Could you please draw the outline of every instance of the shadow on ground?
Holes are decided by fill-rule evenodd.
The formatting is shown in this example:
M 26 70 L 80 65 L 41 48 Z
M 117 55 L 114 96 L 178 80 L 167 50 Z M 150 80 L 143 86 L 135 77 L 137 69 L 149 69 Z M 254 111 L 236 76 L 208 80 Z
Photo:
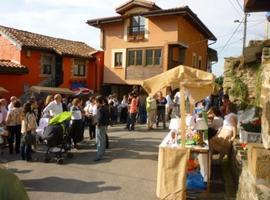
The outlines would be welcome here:
M 89 182 L 73 179 L 68 179 L 56 177 L 47 177 L 47 178 L 28 180 L 23 180 L 23 183 L 28 191 L 36 191 L 51 192 L 55 192 L 74 193 L 72 194 L 81 193 L 81 194 L 96 193 L 106 191 L 116 191 L 121 189 L 121 187 L 109 186 L 101 186 L 105 184 L 106 183 L 102 181 L 98 182 Z

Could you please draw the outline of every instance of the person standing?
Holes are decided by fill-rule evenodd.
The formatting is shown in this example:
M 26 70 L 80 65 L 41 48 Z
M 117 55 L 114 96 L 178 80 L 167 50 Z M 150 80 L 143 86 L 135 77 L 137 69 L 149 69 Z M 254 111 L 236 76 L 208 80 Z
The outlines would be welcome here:
M 0 103 L 1 107 L 0 105 L 0 111 L 2 115 L 3 119 L 5 119 L 6 119 L 7 113 L 8 112 L 7 107 L 7 103 L 6 99 L 2 98 L 1 100 L 0 98 Z M 4 121 L 5 124 L 5 120 Z
M 109 111 L 106 105 L 105 104 L 104 99 L 102 96 L 98 96 L 96 99 L 97 111 L 97 123 L 96 128 L 97 146 L 97 154 L 95 159 L 93 160 L 96 161 L 102 160 L 103 157 L 105 152 L 106 144 L 106 136 L 107 128 L 109 121 Z
M 86 105 L 84 109 L 89 126 L 89 136 L 91 141 L 94 138 L 96 138 L 95 133 L 96 129 L 96 125 L 97 119 L 96 120 L 97 114 L 97 110 L 96 101 L 95 97 L 91 97 L 90 99 L 90 103 Z
M 35 136 L 34 136 L 36 128 L 37 128 L 36 117 L 34 113 L 31 109 L 31 104 L 30 102 L 26 102 L 28 103 L 24 104 L 22 117 L 21 130 L 22 135 L 23 135 L 21 147 L 21 154 L 22 160 L 30 161 L 32 160 L 31 153 L 31 146 L 34 142 L 35 140 Z
M 166 97 L 166 102 L 167 100 L 166 107 L 166 114 L 167 120 L 170 120 L 171 118 L 172 113 L 174 105 L 174 103 L 172 99 L 172 92 L 170 89 Z
M 8 106 L 8 110 L 11 110 L 14 106 L 14 102 L 17 101 L 17 97 L 15 96 L 11 96 L 10 98 L 10 102 Z
M 228 94 L 224 94 L 222 98 L 222 106 L 220 107 L 220 111 L 223 117 L 229 113 L 229 107 L 231 104 L 231 100 L 230 102 L 229 96 Z
M 120 116 L 120 122 L 122 123 L 126 123 L 127 119 L 128 109 L 128 99 L 126 94 L 125 96 L 124 94 L 123 99 L 120 105 L 119 105 L 121 109 Z
M 43 114 L 47 114 L 51 117 L 55 117 L 54 116 L 63 112 L 62 97 L 60 94 L 56 94 L 54 97 L 54 100 L 51 102 L 44 108 L 43 113 Z
M 13 154 L 13 149 L 14 137 L 15 139 L 15 150 L 16 154 L 20 153 L 21 132 L 21 117 L 22 113 L 21 104 L 18 100 L 15 100 L 10 108 L 10 109 L 7 114 L 6 120 L 6 124 L 9 134 L 8 138 L 9 148 L 9 153 L 12 154 Z
M 135 125 L 136 119 L 138 108 L 138 100 L 137 95 L 136 93 L 132 93 L 131 95 L 132 97 L 129 110 L 129 118 L 127 127 L 129 131 L 133 131 L 135 129 Z
M 146 100 L 146 104 L 147 118 L 147 124 L 148 130 L 151 130 L 152 129 L 156 119 L 156 112 L 157 108 L 156 99 L 152 96 L 154 95 L 149 95 Z
M 71 109 L 70 108 L 71 114 L 71 127 L 70 131 L 71 133 L 71 137 L 73 141 L 74 145 L 74 148 L 78 148 L 77 143 L 83 140 L 83 132 L 81 131 L 83 128 L 82 113 L 79 106 L 80 102 L 81 101 L 77 98 L 75 98 L 74 100 L 73 98 Z
M 158 94 L 157 99 L 157 114 L 156 127 L 158 127 L 159 123 L 159 121 L 162 121 L 163 123 L 163 128 L 166 129 L 166 125 L 165 112 L 165 106 L 167 102 L 166 98 L 162 96 L 164 95 L 162 94 L 161 90 Z

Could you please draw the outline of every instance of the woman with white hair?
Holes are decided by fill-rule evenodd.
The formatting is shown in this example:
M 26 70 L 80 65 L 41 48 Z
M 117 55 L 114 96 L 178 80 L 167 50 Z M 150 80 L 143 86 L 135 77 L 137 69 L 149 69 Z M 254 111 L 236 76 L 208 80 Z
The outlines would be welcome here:
M 43 113 L 44 114 L 48 113 L 50 117 L 54 117 L 54 116 L 63 112 L 62 97 L 60 94 L 56 94 L 54 97 L 54 100 L 51 102 L 44 108 Z

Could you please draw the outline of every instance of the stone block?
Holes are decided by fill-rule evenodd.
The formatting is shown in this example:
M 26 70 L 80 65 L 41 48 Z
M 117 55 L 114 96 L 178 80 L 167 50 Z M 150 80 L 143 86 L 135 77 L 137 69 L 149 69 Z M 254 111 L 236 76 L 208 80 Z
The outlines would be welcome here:
M 249 170 L 256 180 L 261 179 L 267 182 L 270 182 L 270 150 L 265 149 L 262 145 L 258 144 L 249 144 L 248 149 L 248 166 Z
M 261 102 L 263 107 L 262 116 L 262 136 L 263 144 L 266 149 L 270 149 L 270 94 L 265 91 L 269 91 L 269 89 L 264 87 L 262 89 L 262 94 L 261 98 L 262 102 Z

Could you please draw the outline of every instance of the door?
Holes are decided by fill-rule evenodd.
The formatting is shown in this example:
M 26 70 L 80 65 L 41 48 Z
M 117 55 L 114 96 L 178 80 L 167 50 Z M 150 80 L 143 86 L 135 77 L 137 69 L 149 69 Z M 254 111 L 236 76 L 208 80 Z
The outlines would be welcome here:
M 54 82 L 54 86 L 58 86 L 62 84 L 64 80 L 63 81 L 64 77 L 63 68 L 62 64 L 62 60 L 63 60 L 61 56 L 57 55 L 55 59 L 55 73 Z

